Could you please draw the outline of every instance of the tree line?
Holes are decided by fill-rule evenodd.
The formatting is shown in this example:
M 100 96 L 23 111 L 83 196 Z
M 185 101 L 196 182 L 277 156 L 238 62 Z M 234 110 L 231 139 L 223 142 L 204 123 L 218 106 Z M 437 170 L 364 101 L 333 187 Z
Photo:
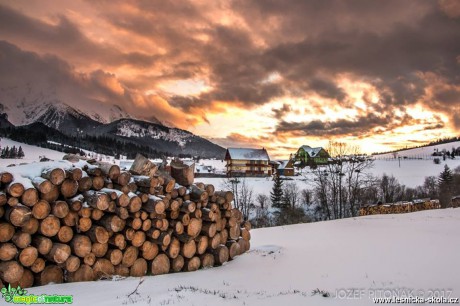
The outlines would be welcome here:
M 23 152 L 22 146 L 19 146 L 18 148 L 15 146 L 11 147 L 11 148 L 8 146 L 4 147 L 1 150 L 0 158 L 5 159 L 21 159 L 25 157 L 24 150 Z

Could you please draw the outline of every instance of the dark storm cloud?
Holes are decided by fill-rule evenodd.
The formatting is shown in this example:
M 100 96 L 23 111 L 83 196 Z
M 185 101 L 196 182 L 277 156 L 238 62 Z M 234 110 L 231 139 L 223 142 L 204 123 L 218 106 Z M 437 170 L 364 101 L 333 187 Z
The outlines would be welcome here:
M 57 22 L 52 25 L 0 4 L 0 35 L 16 44 L 59 55 L 71 63 L 86 61 L 111 67 L 130 66 L 134 69 L 129 76 L 123 76 L 123 83 L 140 91 L 155 90 L 161 94 L 161 82 L 189 79 L 205 79 L 210 89 L 193 97 L 162 93 L 163 97 L 174 107 L 204 119 L 206 111 L 213 111 L 213 103 L 218 101 L 249 109 L 286 97 L 308 99 L 316 94 L 323 100 L 309 103 L 318 113 L 320 105 L 353 109 L 354 102 L 339 81 L 344 78 L 351 82 L 362 82 L 372 85 L 379 94 L 379 103 L 374 104 L 366 94 L 363 99 L 372 114 L 360 114 L 355 118 L 328 122 L 290 123 L 284 119 L 290 110 L 274 109 L 273 114 L 279 121 L 277 127 L 278 133 L 337 135 L 384 130 L 404 124 L 416 124 L 415 120 L 399 118 L 395 112 L 406 114 L 406 108 L 421 103 L 430 110 L 447 114 L 453 127 L 460 128 L 458 96 L 460 43 L 460 15 L 456 1 L 408 0 L 367 1 L 359 0 L 289 0 L 283 1 L 261 0 L 247 1 L 243 0 L 202 2 L 198 1 L 114 1 L 100 0 L 85 2 L 97 12 L 96 16 L 109 25 L 116 35 L 128 35 L 139 47 L 138 51 L 125 52 L 122 45 L 94 42 L 82 29 L 81 24 L 63 14 L 55 17 Z M 432 89 L 431 75 L 447 86 Z M 280 76 L 276 79 L 269 79 L 275 73 Z M 425 99 L 429 93 L 434 99 Z

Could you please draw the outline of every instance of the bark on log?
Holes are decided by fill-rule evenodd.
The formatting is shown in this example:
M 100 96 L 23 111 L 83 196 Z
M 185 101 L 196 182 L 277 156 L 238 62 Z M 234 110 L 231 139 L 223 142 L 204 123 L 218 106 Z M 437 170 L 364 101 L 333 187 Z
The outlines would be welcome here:
M 130 169 L 130 172 L 136 175 L 145 175 L 150 177 L 154 176 L 158 168 L 157 166 L 145 157 L 140 154 L 137 154 L 135 159 Z
M 106 193 L 90 190 L 88 191 L 83 193 L 84 196 L 89 206 L 96 208 L 100 210 L 104 211 L 108 209 L 110 200 Z
M 195 163 L 193 163 L 189 165 L 179 160 L 173 160 L 170 165 L 171 167 L 171 175 L 175 180 L 177 183 L 183 186 L 189 186 L 193 184 L 194 179 Z

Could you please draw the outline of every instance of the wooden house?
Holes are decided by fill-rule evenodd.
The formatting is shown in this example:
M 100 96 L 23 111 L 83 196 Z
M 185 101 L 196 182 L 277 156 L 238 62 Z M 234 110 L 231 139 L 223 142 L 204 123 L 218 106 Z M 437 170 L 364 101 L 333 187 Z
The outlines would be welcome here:
M 246 148 L 228 148 L 225 155 L 226 166 L 227 172 L 227 176 L 272 176 L 272 168 L 270 164 L 270 160 L 267 152 L 264 148 L 260 149 Z
M 277 173 L 282 176 L 294 176 L 294 162 L 291 158 L 290 160 L 281 160 L 277 162 L 279 162 L 279 166 L 277 168 Z
M 322 165 L 327 164 L 330 157 L 328 153 L 325 149 L 321 147 L 317 147 L 313 148 L 309 146 L 305 145 L 299 148 L 294 157 L 295 161 L 300 163 L 304 165 Z

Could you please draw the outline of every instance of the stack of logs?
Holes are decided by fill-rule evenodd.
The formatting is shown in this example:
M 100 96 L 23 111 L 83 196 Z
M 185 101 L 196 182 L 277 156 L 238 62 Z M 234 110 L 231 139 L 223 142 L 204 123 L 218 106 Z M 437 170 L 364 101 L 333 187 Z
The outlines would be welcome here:
M 392 204 L 374 205 L 367 206 L 360 208 L 359 213 L 360 216 L 380 214 L 392 214 L 413 212 L 425 210 L 436 209 L 440 209 L 440 204 L 438 200 L 428 200 L 421 203 L 405 202 Z
M 189 271 L 221 265 L 250 249 L 250 222 L 244 222 L 240 211 L 232 207 L 233 193 L 226 191 L 215 191 L 214 186 L 198 183 L 182 186 L 176 182 L 189 184 L 193 177 L 186 169 L 176 168 L 169 173 L 159 171 L 156 166 L 139 155 L 129 171 L 122 171 L 115 165 L 91 161 L 83 163 L 84 167 L 50 168 L 42 171 L 39 177 L 15 177 L 9 172 L 0 172 L 2 192 L 0 194 L 0 287 L 7 284 L 24 288 L 51 283 L 86 281 L 109 278 L 114 275 L 127 276 L 159 275 L 172 272 Z

